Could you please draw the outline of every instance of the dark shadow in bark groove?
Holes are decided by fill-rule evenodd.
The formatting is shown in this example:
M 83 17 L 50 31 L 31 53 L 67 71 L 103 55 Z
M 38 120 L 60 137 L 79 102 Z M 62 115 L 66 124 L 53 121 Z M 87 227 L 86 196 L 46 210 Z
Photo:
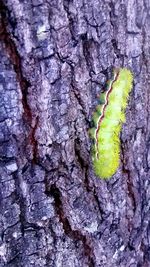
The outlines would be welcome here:
M 61 223 L 63 224 L 63 228 L 65 232 L 66 235 L 77 242 L 78 240 L 82 241 L 85 253 L 85 257 L 89 258 L 88 259 L 89 267 L 94 267 L 94 256 L 88 240 L 86 236 L 81 233 L 81 231 L 72 229 L 68 219 L 65 214 L 64 212 L 64 208 L 61 199 L 61 193 L 59 189 L 57 188 L 55 184 L 52 184 L 50 190 L 46 193 L 54 197 L 55 205 L 56 212 L 59 218 Z

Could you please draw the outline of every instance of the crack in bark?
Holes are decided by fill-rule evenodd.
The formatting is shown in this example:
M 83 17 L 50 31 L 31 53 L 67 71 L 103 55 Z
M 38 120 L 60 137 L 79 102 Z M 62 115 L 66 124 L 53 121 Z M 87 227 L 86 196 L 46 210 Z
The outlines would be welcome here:
M 82 170 L 83 170 L 88 167 L 87 164 L 86 158 L 83 158 L 80 152 L 81 147 L 79 138 L 78 137 L 75 139 L 74 146 L 75 154 L 77 158 L 77 162 L 78 161 L 80 165 Z
M 37 157 L 37 149 L 38 143 L 35 137 L 35 133 L 37 128 L 39 119 L 38 117 L 34 118 L 34 116 L 32 113 L 32 111 L 28 102 L 27 95 L 28 97 L 28 89 L 31 85 L 31 84 L 24 76 L 22 72 L 22 69 L 21 58 L 17 49 L 14 41 L 11 37 L 9 32 L 7 29 L 8 23 L 9 25 L 10 16 L 10 12 L 3 2 L 1 0 L 0 5 L 0 15 L 1 13 L 0 22 L 0 40 L 2 40 L 5 46 L 7 54 L 14 68 L 15 74 L 16 72 L 16 77 L 19 83 L 22 94 L 22 104 L 24 112 L 23 114 L 25 121 L 30 129 L 29 131 L 30 131 L 27 139 L 32 148 L 32 160 L 35 164 Z M 34 126 L 32 126 L 33 122 L 34 122 Z
M 14 179 L 15 183 L 15 192 L 16 202 L 19 206 L 20 208 L 20 212 L 19 217 L 21 226 L 20 229 L 23 237 L 24 235 L 26 222 L 25 213 L 26 208 L 25 206 L 25 202 L 21 192 L 20 183 L 18 175 L 17 175 L 18 173 L 17 172 L 13 174 Z
M 132 179 L 130 179 L 130 172 L 126 167 L 125 160 L 124 149 L 122 144 L 121 143 L 122 157 L 122 169 L 123 173 L 127 175 L 127 181 L 128 195 L 131 200 L 132 205 L 133 209 L 134 214 L 135 213 L 136 207 L 136 201 L 133 189 L 133 186 Z
M 116 26 L 116 22 L 115 18 L 116 18 L 115 12 L 115 8 L 113 3 L 111 3 L 113 2 L 109 3 L 110 9 L 110 23 L 113 29 L 114 34 L 114 38 L 112 38 L 111 41 L 113 49 L 117 59 L 120 59 L 121 63 L 122 61 L 122 66 L 124 62 L 124 57 L 121 53 L 119 48 L 118 47 L 117 40 L 115 38 L 117 36 L 117 32 L 116 31 L 118 28 L 117 24 Z M 114 62 L 115 64 L 115 60 L 114 58 Z
M 89 67 L 89 72 L 93 71 L 92 68 L 92 64 L 90 54 L 90 48 L 92 41 L 93 40 L 88 40 L 87 36 L 87 32 L 86 34 L 82 34 L 81 37 L 83 49 L 83 53 L 88 69 Z
M 25 115 L 29 121 L 30 119 L 31 121 L 32 115 L 31 110 L 28 103 L 27 98 L 27 91 L 29 87 L 31 85 L 29 81 L 25 79 L 22 72 L 21 59 L 16 47 L 14 40 L 11 38 L 10 34 L 7 29 L 8 21 L 9 11 L 2 1 L 0 4 L 1 15 L 0 28 L 0 39 L 4 42 L 6 49 L 6 51 L 13 66 L 22 92 L 22 102 L 24 110 Z
M 56 212 L 59 218 L 61 223 L 62 223 L 65 234 L 75 241 L 82 241 L 83 246 L 85 253 L 86 258 L 87 256 L 89 267 L 94 267 L 94 257 L 92 249 L 89 244 L 89 242 L 87 239 L 87 237 L 82 234 L 81 231 L 72 229 L 68 219 L 65 215 L 63 205 L 61 199 L 61 193 L 59 189 L 57 188 L 55 184 L 53 184 L 50 189 L 49 192 L 50 195 L 54 197 Z
M 34 127 L 31 128 L 30 137 L 29 139 L 32 145 L 32 161 L 33 163 L 37 163 L 38 147 L 38 142 L 36 138 L 35 137 L 35 133 L 37 128 L 38 128 L 39 119 L 38 115 L 35 120 L 35 124 Z
M 69 10 L 69 1 L 67 0 L 63 0 L 63 3 L 64 9 L 66 12 L 69 24 L 68 26 L 72 37 L 73 43 L 74 41 L 74 46 L 76 46 L 78 42 L 78 40 L 76 40 L 74 32 L 75 32 L 74 27 L 75 29 L 74 24 L 74 20 L 72 16 L 70 11 Z

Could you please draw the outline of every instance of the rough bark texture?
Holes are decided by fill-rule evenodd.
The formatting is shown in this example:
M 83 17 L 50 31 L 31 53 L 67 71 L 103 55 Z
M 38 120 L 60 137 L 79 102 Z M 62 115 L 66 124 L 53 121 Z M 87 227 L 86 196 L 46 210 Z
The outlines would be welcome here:
M 150 187 L 149 183 L 150 171 L 150 64 L 150 4 L 148 0 L 44 0 L 2 0 L 0 4 L 0 110 L 0 164 L 1 186 L 0 203 L 1 207 L 0 224 L 1 237 L 0 242 L 0 266 L 19 267 L 55 267 L 99 267 L 145 267 L 150 266 Z M 103 88 L 112 66 L 128 66 L 134 73 L 134 88 L 131 94 L 127 115 L 127 122 L 123 128 L 121 136 L 121 165 L 115 176 L 107 181 L 101 180 L 94 175 L 92 168 L 88 132 L 92 113 L 97 103 L 97 95 Z

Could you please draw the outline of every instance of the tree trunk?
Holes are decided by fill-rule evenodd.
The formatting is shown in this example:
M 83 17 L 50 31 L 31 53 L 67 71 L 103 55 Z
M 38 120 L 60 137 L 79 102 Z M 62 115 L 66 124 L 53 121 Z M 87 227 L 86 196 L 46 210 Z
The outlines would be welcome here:
M 1 192 L 0 196 L 1 210 L 0 229 L 1 233 L 0 246 L 0 266 L 19 267 L 90 267 L 94 266 L 99 267 L 145 267 L 150 266 L 150 225 L 149 221 L 150 195 L 149 177 L 150 173 L 150 150 L 149 146 L 150 126 L 150 58 L 149 54 L 150 32 L 149 2 L 145 0 L 122 0 L 117 1 L 111 0 L 49 0 L 45 1 L 41 0 L 2 0 L 0 4 L 0 56 L 1 60 L 0 71 L 0 158 Z M 110 180 L 102 180 L 95 176 L 92 166 L 90 148 L 91 144 L 88 134 L 92 114 L 98 101 L 97 96 L 104 87 L 113 66 L 118 67 L 128 67 L 134 73 L 134 87 L 131 94 L 127 114 L 127 121 L 123 127 L 121 135 L 121 163 L 117 172 Z

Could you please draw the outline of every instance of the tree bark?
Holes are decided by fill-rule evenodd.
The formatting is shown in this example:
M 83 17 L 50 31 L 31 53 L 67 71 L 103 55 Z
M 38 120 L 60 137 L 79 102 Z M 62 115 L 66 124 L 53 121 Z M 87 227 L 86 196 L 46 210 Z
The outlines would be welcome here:
M 117 1 L 111 0 L 60 0 L 56 1 L 52 0 L 2 0 L 0 4 L 0 56 L 1 60 L 0 71 L 0 158 L 1 189 L 0 200 L 1 210 L 0 229 L 1 233 L 0 246 L 0 266 L 19 267 L 93 267 L 145 267 L 150 266 L 150 186 L 149 182 L 150 172 L 150 148 L 149 144 L 150 128 L 150 47 L 150 18 L 149 13 L 150 7 L 149 0 L 122 0 Z M 92 168 L 90 148 L 91 144 L 88 134 L 92 114 L 98 102 L 97 96 L 105 86 L 110 72 L 113 66 L 130 68 L 134 75 L 134 87 L 131 94 L 127 114 L 127 121 L 123 127 L 121 135 L 121 159 L 120 166 L 116 174 L 110 180 L 102 180 L 95 176 Z

